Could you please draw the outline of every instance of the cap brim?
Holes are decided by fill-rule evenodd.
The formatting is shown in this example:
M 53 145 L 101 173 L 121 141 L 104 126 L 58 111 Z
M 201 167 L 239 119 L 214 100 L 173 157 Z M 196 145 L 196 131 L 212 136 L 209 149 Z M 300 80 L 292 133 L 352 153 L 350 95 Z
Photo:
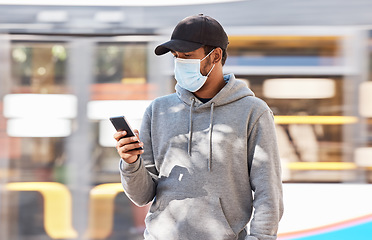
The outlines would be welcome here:
M 198 49 L 203 46 L 203 44 L 192 42 L 185 41 L 176 39 L 174 39 L 160 45 L 155 48 L 155 54 L 158 55 L 162 55 L 170 51 L 185 52 L 190 52 L 195 50 Z

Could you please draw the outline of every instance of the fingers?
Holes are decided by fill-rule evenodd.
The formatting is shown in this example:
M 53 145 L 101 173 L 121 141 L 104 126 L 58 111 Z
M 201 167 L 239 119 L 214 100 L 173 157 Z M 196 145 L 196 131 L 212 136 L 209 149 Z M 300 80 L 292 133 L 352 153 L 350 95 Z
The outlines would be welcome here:
M 128 163 L 132 163 L 136 161 L 140 155 L 144 152 L 143 150 L 139 150 L 138 147 L 142 147 L 143 145 L 142 143 L 138 143 L 138 142 L 130 144 L 125 144 L 127 145 L 120 146 L 120 144 L 118 141 L 117 148 L 118 153 L 123 160 Z
M 139 135 L 139 131 L 136 129 L 134 129 L 133 131 L 138 137 Z
M 143 147 L 143 143 L 139 141 L 139 140 L 138 136 L 130 137 L 125 137 L 127 132 L 123 131 L 122 132 L 118 132 L 114 134 L 114 137 L 117 141 L 116 149 L 120 156 L 123 160 L 129 163 L 131 163 L 137 160 L 138 156 L 139 155 L 143 153 L 144 151 L 137 148 Z M 138 135 L 138 131 L 135 131 L 135 134 Z
M 129 138 L 124 138 L 120 139 L 117 143 L 117 148 L 120 148 L 122 152 L 128 152 L 140 147 L 143 147 L 143 143 L 139 141 L 137 137 L 127 137 Z
M 127 132 L 125 131 L 119 131 L 115 133 L 114 136 L 115 140 L 118 141 L 122 138 L 124 138 L 127 134 Z
M 127 134 L 127 132 L 125 131 L 119 131 L 114 134 L 114 138 L 118 141 L 122 138 L 126 136 Z M 133 131 L 137 137 L 139 141 L 139 131 L 136 129 L 133 130 Z

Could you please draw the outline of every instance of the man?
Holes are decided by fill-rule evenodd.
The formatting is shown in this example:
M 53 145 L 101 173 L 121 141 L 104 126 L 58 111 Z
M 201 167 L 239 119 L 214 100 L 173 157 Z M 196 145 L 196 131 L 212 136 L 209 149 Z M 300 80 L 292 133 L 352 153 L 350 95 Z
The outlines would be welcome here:
M 122 184 L 127 195 L 135 204 L 142 206 L 153 201 L 145 220 L 146 228 L 144 235 L 145 239 L 175 240 L 180 239 L 203 240 L 258 239 L 263 240 L 276 239 L 278 224 L 283 212 L 280 164 L 272 113 L 266 104 L 255 96 L 243 81 L 236 80 L 233 74 L 223 75 L 223 65 L 225 61 L 228 38 L 222 26 L 212 18 L 201 14 L 185 18 L 175 27 L 170 41 L 160 45 L 154 50 L 158 56 L 171 51 L 175 58 L 176 93 L 155 99 L 145 112 L 140 134 L 141 142 L 137 143 L 138 137 L 125 138 L 126 132 L 118 132 L 114 136 L 117 141 L 117 149 L 121 158 L 120 165 Z M 132 150 L 143 146 L 144 150 Z

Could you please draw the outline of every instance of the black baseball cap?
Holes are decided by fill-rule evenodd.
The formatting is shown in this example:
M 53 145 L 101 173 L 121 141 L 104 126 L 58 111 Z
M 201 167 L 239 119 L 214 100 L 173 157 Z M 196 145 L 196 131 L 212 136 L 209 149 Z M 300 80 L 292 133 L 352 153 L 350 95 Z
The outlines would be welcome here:
M 204 16 L 202 13 L 198 15 L 188 17 L 179 22 L 173 31 L 171 38 L 171 40 L 160 45 L 155 48 L 155 54 L 160 55 L 164 54 L 170 51 L 185 52 L 190 52 L 195 50 L 205 45 L 213 46 L 218 47 L 225 50 L 228 44 L 228 37 L 222 26 L 214 19 L 208 16 Z

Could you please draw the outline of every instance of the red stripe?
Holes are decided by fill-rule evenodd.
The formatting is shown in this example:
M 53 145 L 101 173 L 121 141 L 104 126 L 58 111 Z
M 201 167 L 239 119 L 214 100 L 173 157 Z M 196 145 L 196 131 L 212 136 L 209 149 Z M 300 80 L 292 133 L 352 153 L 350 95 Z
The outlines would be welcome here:
M 293 232 L 278 234 L 278 239 L 281 240 L 296 238 L 303 237 L 320 234 L 322 233 L 334 231 L 341 229 L 346 228 L 357 225 L 372 221 L 372 214 L 371 214 L 364 216 L 332 224 L 306 230 Z

